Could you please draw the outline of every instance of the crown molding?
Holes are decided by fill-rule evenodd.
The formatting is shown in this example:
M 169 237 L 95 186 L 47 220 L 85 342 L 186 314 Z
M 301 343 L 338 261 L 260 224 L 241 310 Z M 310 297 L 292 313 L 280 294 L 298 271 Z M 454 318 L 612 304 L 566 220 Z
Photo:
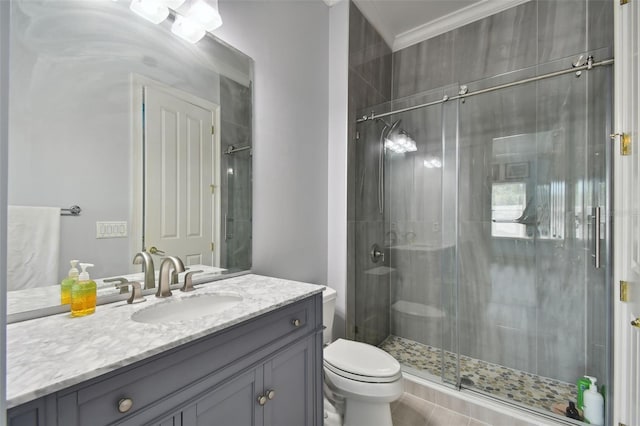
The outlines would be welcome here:
M 481 0 L 481 1 L 441 17 L 428 22 L 410 30 L 397 35 L 393 41 L 392 49 L 394 52 L 426 40 L 481 19 L 503 11 L 528 1 L 530 0 Z

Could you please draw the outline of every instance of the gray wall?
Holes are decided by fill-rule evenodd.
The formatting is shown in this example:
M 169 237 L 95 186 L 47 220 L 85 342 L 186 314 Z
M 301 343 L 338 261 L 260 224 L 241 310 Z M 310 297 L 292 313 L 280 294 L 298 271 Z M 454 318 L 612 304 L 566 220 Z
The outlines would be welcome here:
M 254 123 L 255 147 L 253 153 L 254 174 L 253 223 L 253 272 L 325 285 L 327 273 L 327 177 L 328 82 L 329 8 L 320 0 L 306 2 L 284 1 L 228 1 L 218 3 L 224 24 L 215 34 L 255 60 Z
M 606 294 L 604 275 L 593 278 L 589 253 L 590 242 L 575 231 L 574 216 L 579 218 L 583 231 L 587 231 L 590 209 L 597 199 L 567 199 L 567 232 L 561 245 L 550 241 L 527 242 L 491 238 L 489 168 L 492 163 L 491 145 L 493 138 L 561 129 L 564 139 L 555 146 L 566 146 L 566 152 L 557 158 L 566 174 L 565 179 L 568 189 L 580 184 L 584 177 L 597 182 L 604 173 L 585 160 L 592 157 L 607 139 L 606 108 L 609 79 L 606 71 L 596 70 L 578 80 L 573 75 L 496 94 L 473 97 L 460 105 L 459 264 L 458 312 L 461 354 L 570 382 L 588 372 L 605 379 L 604 348 L 607 333 L 606 316 L 601 302 Z M 396 52 L 393 57 L 393 94 L 395 106 L 419 103 L 432 96 L 427 91 L 467 83 L 472 90 L 549 71 L 568 68 L 578 55 L 587 51 L 600 60 L 612 57 L 612 4 L 604 0 L 532 1 Z M 439 179 L 435 178 L 425 185 L 425 170 L 410 164 L 407 156 L 405 169 L 398 160 L 393 168 L 391 195 L 391 228 L 414 231 L 416 242 L 427 242 L 441 239 L 434 232 L 439 212 L 428 208 L 441 202 Z M 437 259 L 419 252 L 392 252 L 391 266 L 398 267 L 392 282 L 392 299 L 411 300 L 430 305 L 441 305 L 446 311 L 451 298 L 440 293 L 443 284 L 430 273 L 437 267 Z M 403 127 L 427 145 L 440 117 L 436 107 L 424 112 L 403 114 Z M 437 333 L 421 337 L 428 343 L 449 348 L 445 336 Z M 455 187 L 444 187 L 444 195 L 455 193 Z M 540 173 L 539 182 L 544 180 L 543 167 L 530 173 Z M 453 329 L 445 326 L 445 335 L 452 336 Z M 599 99 L 586 94 L 588 86 Z M 451 317 L 444 326 L 455 325 Z M 439 228 L 453 228 L 445 222 Z M 585 194 L 593 190 L 586 185 Z M 453 220 L 445 215 L 443 222 Z

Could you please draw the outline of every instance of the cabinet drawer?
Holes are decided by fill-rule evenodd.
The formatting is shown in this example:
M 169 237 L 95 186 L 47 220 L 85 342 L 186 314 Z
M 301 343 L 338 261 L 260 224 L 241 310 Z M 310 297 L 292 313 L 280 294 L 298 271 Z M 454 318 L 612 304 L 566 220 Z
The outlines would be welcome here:
M 68 424 L 99 426 L 121 422 L 142 410 L 160 413 L 166 411 L 169 398 L 171 406 L 181 403 L 180 398 L 187 399 L 188 395 L 180 395 L 181 390 L 206 377 L 215 374 L 221 378 L 229 377 L 252 363 L 294 340 L 316 330 L 319 321 L 313 297 L 260 316 L 217 333 L 179 347 L 147 360 L 119 370 L 117 374 L 110 374 L 100 380 L 96 379 L 71 393 L 59 396 L 59 411 L 61 418 L 67 416 L 70 406 L 75 406 L 75 412 Z M 119 400 L 131 399 L 131 408 L 123 414 L 119 410 Z

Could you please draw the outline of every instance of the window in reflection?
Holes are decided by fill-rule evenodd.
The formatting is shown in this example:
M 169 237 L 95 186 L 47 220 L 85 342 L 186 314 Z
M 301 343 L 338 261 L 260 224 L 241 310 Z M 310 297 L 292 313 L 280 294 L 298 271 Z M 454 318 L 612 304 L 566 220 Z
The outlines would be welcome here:
M 522 182 L 508 183 L 492 183 L 492 190 L 491 200 L 492 212 L 492 236 L 497 237 L 520 238 L 527 238 L 526 230 L 526 226 L 518 222 L 518 219 L 523 216 L 526 206 L 526 183 Z

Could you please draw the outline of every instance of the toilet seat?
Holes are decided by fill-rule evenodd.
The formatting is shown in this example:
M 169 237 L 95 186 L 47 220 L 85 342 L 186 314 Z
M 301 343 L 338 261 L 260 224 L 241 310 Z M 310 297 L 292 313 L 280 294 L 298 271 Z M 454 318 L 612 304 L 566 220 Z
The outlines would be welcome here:
M 376 347 L 363 343 L 341 339 L 338 339 L 324 349 L 324 367 L 335 374 L 348 379 L 360 382 L 371 383 L 391 383 L 401 379 L 402 375 L 399 363 L 391 355 Z

